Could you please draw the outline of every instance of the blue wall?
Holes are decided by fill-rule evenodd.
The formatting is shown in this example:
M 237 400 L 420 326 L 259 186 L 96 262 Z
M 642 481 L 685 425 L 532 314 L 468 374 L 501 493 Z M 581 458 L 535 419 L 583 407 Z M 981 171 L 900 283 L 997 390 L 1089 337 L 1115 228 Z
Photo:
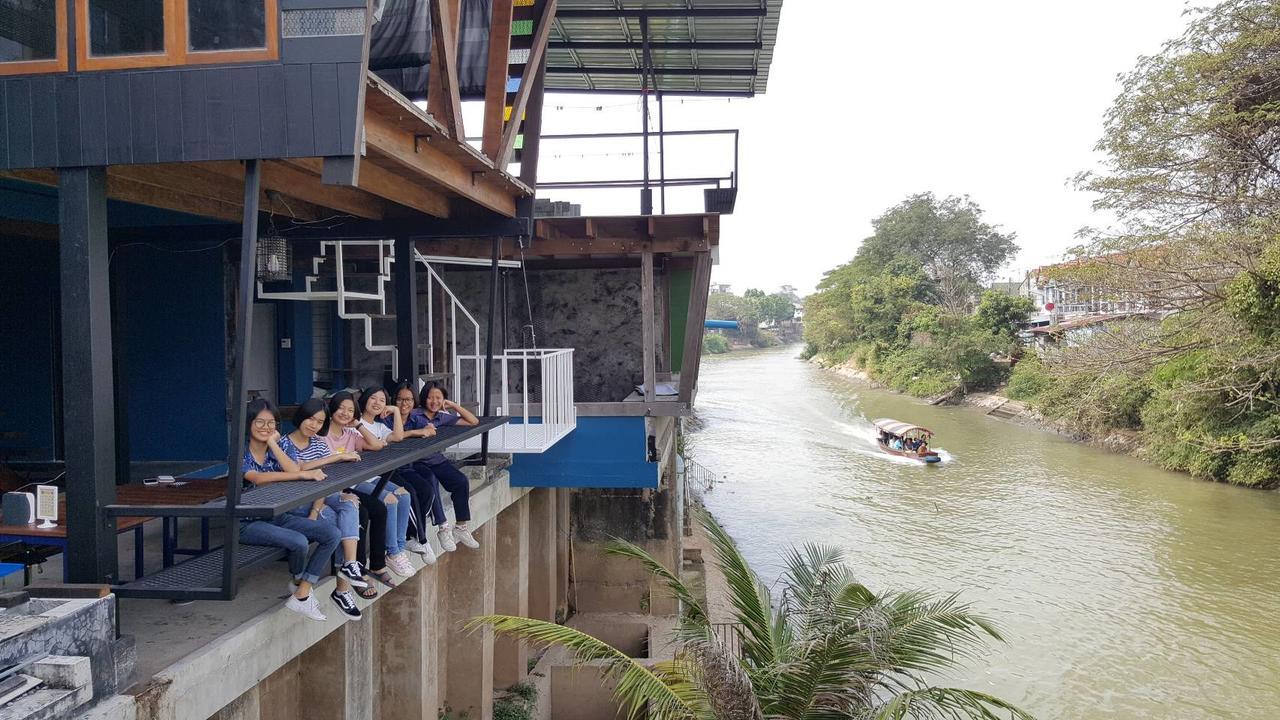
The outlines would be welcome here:
M 0 263 L 0 374 L 6 391 L 0 393 L 0 457 L 41 461 L 53 460 L 55 455 L 54 416 L 54 386 L 56 315 L 58 285 L 57 246 L 54 241 L 0 239 L 7 261 Z
M 124 289 L 123 326 L 120 341 L 124 350 L 130 453 L 132 460 L 224 460 L 226 456 L 226 379 L 224 337 L 226 332 L 223 304 L 223 249 L 204 242 L 197 244 L 176 243 L 116 246 L 112 262 Z
M 511 485 L 533 487 L 636 488 L 657 488 L 659 472 L 656 463 L 647 462 L 647 441 L 644 417 L 578 417 L 576 429 L 553 447 L 541 454 L 517 454 L 510 469 Z

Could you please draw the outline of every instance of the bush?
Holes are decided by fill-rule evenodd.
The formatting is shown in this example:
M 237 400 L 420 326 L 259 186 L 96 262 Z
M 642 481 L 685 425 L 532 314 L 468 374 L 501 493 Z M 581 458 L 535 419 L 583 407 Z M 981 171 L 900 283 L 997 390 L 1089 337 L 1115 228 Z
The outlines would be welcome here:
M 730 343 L 723 335 L 715 334 L 707 334 L 703 340 L 703 346 L 704 352 L 712 354 L 723 354 L 730 351 Z
M 1053 380 L 1042 362 L 1034 355 L 1029 355 L 1022 359 L 1015 365 L 1009 378 L 1005 392 L 1010 398 L 1026 402 L 1033 402 L 1052 386 Z
M 538 693 L 536 687 L 531 683 L 526 682 L 514 685 L 508 688 L 502 696 L 495 698 L 493 708 L 493 720 L 531 720 L 536 703 Z

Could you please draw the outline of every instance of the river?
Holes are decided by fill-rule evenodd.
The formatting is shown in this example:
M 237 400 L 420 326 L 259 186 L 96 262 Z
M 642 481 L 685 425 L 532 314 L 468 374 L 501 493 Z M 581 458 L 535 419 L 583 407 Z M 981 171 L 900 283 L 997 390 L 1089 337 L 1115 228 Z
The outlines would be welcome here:
M 690 456 L 726 479 L 704 498 L 707 506 L 735 538 L 752 566 L 771 584 L 777 579 L 783 549 L 804 542 L 834 543 L 846 551 L 860 580 L 875 590 L 906 587 L 955 592 L 999 625 L 1008 641 L 944 681 L 997 694 L 1045 720 L 1132 720 L 1137 718 L 1275 720 L 1280 711 L 1280 493 L 1253 491 L 1197 480 L 1060 438 L 1054 434 L 990 418 L 972 408 L 930 407 L 908 397 L 867 388 L 798 360 L 796 347 L 704 357 L 696 407 L 701 426 L 687 437 Z M 928 426 L 945 461 L 932 468 L 876 451 L 871 419 L 891 417 Z

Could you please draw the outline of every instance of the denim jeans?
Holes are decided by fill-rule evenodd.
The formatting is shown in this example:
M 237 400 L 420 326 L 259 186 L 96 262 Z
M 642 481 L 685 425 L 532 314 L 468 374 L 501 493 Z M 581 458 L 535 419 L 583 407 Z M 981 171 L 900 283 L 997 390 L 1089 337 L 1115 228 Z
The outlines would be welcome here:
M 287 550 L 290 571 L 295 579 L 302 580 L 315 584 L 329 572 L 332 555 L 340 543 L 339 531 L 332 521 L 322 519 L 314 520 L 290 514 L 286 514 L 271 521 L 257 521 L 240 523 L 240 543 L 280 547 Z M 312 541 L 318 544 L 308 561 L 307 552 Z
M 324 499 L 325 504 L 336 516 L 336 524 L 342 534 L 341 539 L 346 540 L 350 539 L 359 540 L 359 512 L 358 505 L 343 497 L 344 493 L 334 493 Z M 347 493 L 346 498 L 355 498 Z
M 460 523 L 468 522 L 471 518 L 469 506 L 469 480 L 459 469 L 449 462 L 429 466 L 424 463 L 415 463 L 414 468 L 420 473 L 429 472 L 444 490 L 450 493 L 456 521 Z M 434 525 L 439 526 L 444 524 L 447 520 L 440 497 L 441 492 L 437 492 L 431 509 Z
M 388 482 L 379 497 L 385 506 L 387 516 L 385 538 L 387 554 L 393 555 L 404 552 L 410 518 L 413 511 L 411 495 L 398 485 Z M 352 489 L 361 494 L 371 494 L 376 486 L 376 480 L 371 480 L 356 486 Z M 386 497 L 394 493 L 397 502 L 393 504 L 386 504 Z

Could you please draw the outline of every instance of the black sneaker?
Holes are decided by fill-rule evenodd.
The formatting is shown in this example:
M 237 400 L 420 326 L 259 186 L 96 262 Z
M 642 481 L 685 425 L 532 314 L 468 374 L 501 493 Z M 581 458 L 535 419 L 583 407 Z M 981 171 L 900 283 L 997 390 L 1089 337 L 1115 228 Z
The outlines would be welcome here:
M 349 591 L 343 592 L 335 590 L 331 593 L 330 597 L 343 613 L 352 618 L 357 620 L 361 618 L 362 614 Z
M 364 588 L 369 585 L 364 579 L 366 572 L 359 562 L 355 561 L 351 561 L 342 565 L 339 569 L 340 576 L 349 582 L 353 587 Z

